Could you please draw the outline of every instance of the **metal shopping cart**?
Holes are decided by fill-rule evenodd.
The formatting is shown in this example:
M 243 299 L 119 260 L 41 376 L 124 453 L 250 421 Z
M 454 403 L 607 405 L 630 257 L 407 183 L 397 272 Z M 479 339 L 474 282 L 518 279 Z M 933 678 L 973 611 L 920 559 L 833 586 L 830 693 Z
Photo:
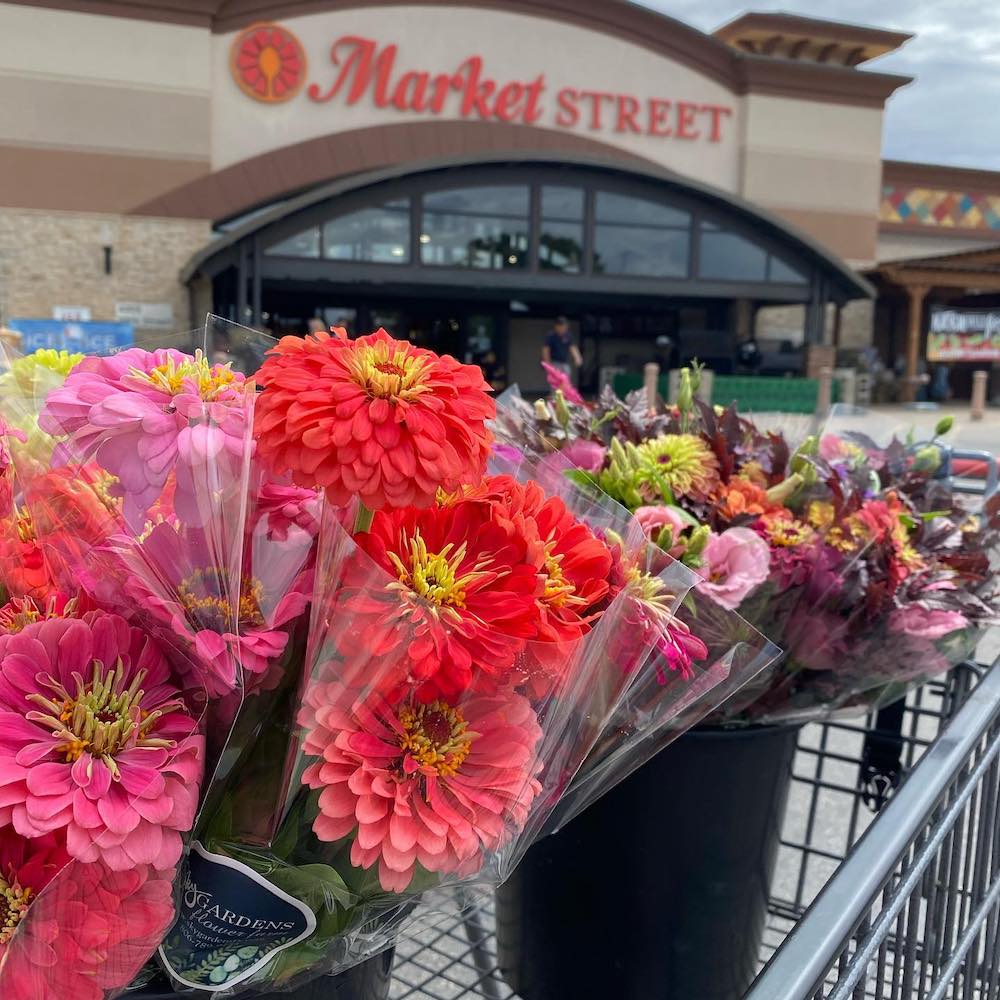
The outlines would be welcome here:
M 853 859 L 855 844 L 881 843 L 891 828 L 900 831 L 897 802 L 910 811 L 914 810 L 912 788 L 923 787 L 925 780 L 906 782 L 926 756 L 940 775 L 957 762 L 954 753 L 941 765 L 941 748 L 954 742 L 937 737 L 969 725 L 969 714 L 992 697 L 996 705 L 996 728 L 1000 734 L 1000 668 L 992 671 L 967 663 L 950 674 L 911 693 L 896 718 L 886 711 L 861 719 L 806 726 L 800 735 L 777 869 L 772 886 L 769 923 L 760 961 L 772 963 L 759 981 L 779 991 L 757 994 L 757 983 L 748 995 L 754 1000 L 792 1000 L 832 996 L 826 993 L 789 993 L 775 987 L 785 973 L 772 971 L 779 961 L 796 963 L 815 948 L 815 929 L 804 943 L 795 931 L 801 927 L 822 928 L 825 920 L 805 911 L 825 885 L 843 885 L 844 859 Z M 399 941 L 391 996 L 397 1000 L 517 1000 L 497 970 L 491 900 L 454 897 L 451 914 Z M 859 911 L 858 922 L 827 943 L 832 968 L 838 965 L 848 934 L 858 934 L 864 919 Z M 909 998 L 911 993 L 873 994 L 878 997 Z M 784 941 L 795 948 L 792 958 L 785 958 Z M 850 897 L 861 908 L 863 892 Z M 873 995 L 848 991 L 844 997 Z

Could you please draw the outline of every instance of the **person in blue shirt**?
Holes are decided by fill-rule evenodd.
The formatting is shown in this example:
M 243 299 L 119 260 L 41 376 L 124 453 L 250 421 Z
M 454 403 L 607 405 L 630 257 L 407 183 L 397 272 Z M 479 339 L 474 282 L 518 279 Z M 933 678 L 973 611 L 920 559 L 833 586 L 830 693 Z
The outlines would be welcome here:
M 572 371 L 571 364 L 577 367 L 582 366 L 582 354 L 573 339 L 568 320 L 565 316 L 558 316 L 552 329 L 547 335 L 542 350 L 542 361 L 549 364 L 558 369 L 572 379 Z

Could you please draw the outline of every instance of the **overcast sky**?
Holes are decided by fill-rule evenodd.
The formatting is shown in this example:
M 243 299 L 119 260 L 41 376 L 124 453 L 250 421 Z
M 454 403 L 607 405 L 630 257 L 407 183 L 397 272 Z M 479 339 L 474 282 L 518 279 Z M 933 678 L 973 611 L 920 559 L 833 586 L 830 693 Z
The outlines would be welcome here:
M 867 64 L 868 68 L 915 77 L 914 82 L 894 95 L 887 104 L 884 157 L 1000 170 L 1000 4 L 993 0 L 828 0 L 754 0 L 750 4 L 721 0 L 644 0 L 645 4 L 709 32 L 747 10 L 776 10 L 910 32 L 916 36 L 896 52 Z

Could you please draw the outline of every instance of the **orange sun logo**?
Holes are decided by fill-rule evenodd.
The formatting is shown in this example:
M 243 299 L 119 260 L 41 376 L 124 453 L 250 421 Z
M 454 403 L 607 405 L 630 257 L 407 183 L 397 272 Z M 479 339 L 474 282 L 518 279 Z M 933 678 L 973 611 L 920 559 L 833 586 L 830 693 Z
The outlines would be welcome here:
M 240 88 L 251 97 L 261 102 L 274 103 L 287 101 L 299 91 L 306 76 L 306 56 L 297 38 L 286 29 L 275 24 L 267 23 L 253 25 L 236 36 L 231 49 L 231 68 L 234 79 Z

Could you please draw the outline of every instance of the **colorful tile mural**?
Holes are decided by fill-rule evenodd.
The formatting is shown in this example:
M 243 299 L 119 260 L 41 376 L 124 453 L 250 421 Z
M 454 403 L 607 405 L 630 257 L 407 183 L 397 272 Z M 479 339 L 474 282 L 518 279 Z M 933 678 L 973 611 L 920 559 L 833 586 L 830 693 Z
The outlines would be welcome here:
M 879 217 L 882 222 L 903 223 L 916 226 L 931 226 L 963 229 L 1000 230 L 1000 195 L 989 195 L 977 192 L 949 191 L 890 184 L 885 184 L 883 188 Z

